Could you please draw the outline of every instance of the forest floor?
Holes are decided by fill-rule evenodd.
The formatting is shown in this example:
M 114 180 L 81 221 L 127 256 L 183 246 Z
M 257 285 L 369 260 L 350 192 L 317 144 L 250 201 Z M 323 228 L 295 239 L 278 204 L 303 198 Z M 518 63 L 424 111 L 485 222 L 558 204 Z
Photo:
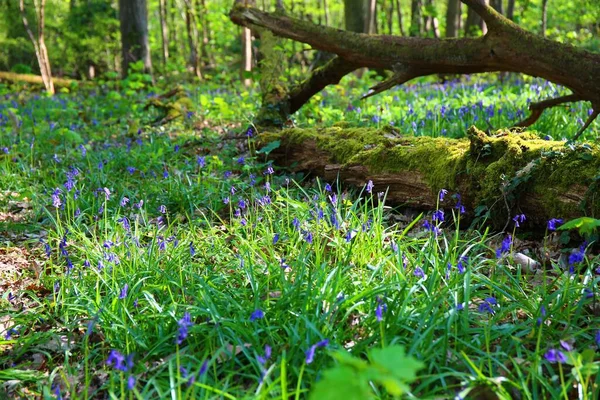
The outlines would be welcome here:
M 0 114 L 0 396 L 35 398 L 287 398 L 391 398 L 402 393 L 411 398 L 599 398 L 600 310 L 597 303 L 600 259 L 576 233 L 554 231 L 562 222 L 550 221 L 543 239 L 532 240 L 525 215 L 514 215 L 508 232 L 493 233 L 484 226 L 464 227 L 460 216 L 476 212 L 461 208 L 459 193 L 439 192 L 437 208 L 424 213 L 404 213 L 385 204 L 385 193 L 374 193 L 369 182 L 356 189 L 291 173 L 269 163 L 266 152 L 255 148 L 256 131 L 246 129 L 258 97 L 244 90 L 228 92 L 206 85 L 187 90 L 187 100 L 173 100 L 166 112 L 177 119 L 163 125 L 164 110 L 144 107 L 153 95 L 109 84 L 92 92 L 61 93 L 52 98 L 1 88 Z M 343 120 L 360 127 L 391 124 L 410 133 L 460 137 L 473 122 L 504 126 L 519 117 L 530 98 L 553 94 L 561 89 L 534 81 L 505 83 L 474 81 L 409 86 L 380 99 L 359 103 L 347 100 L 363 90 L 352 80 L 347 93 L 336 87 L 319 96 L 296 116 L 297 125 L 331 124 Z M 576 131 L 576 124 L 588 111 L 584 108 L 550 110 L 536 126 L 542 136 Z M 526 255 L 542 262 L 532 270 L 520 261 Z M 595 126 L 587 138 L 599 134 Z

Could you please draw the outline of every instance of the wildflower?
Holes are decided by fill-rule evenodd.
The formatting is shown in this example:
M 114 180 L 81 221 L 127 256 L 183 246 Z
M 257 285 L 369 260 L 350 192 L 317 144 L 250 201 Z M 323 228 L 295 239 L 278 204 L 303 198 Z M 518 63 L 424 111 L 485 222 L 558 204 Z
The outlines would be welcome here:
M 443 222 L 444 220 L 444 211 L 440 209 L 435 211 L 432 216 L 432 220 L 437 221 Z
M 253 137 L 254 133 L 255 132 L 253 127 L 249 127 L 246 132 L 246 136 L 249 138 Z
M 313 240 L 313 235 L 310 231 L 306 231 L 304 235 L 304 238 L 307 243 L 312 244 Z
M 199 374 L 200 376 L 205 374 L 208 369 L 208 362 L 206 359 L 201 366 L 200 371 L 199 369 Z
M 128 231 L 130 230 L 130 223 L 127 217 L 124 216 L 124 217 L 118 219 L 117 222 L 121 223 L 124 229 Z
M 277 233 L 276 232 L 273 236 L 273 237 L 272 241 L 273 245 L 277 243 L 279 240 L 280 235 Z
M 537 318 L 536 325 L 539 326 L 541 325 L 547 314 L 546 308 L 543 304 L 540 308 L 540 317 Z
M 59 190 L 58 188 L 54 190 L 51 197 L 52 197 L 53 205 L 55 208 L 59 208 L 62 204 L 62 202 L 60 198 L 60 188 Z
M 258 308 L 251 313 L 250 320 L 252 322 L 258 319 L 260 319 L 264 318 L 264 312 Z
M 243 210 L 244 209 L 246 208 L 246 204 L 247 205 L 245 200 L 244 199 L 240 199 L 238 202 L 238 207 Z
M 346 233 L 345 238 L 346 243 L 349 243 L 355 235 L 355 231 L 354 230 L 350 230 Z
M 274 170 L 272 166 L 269 165 L 266 170 L 265 169 L 264 175 L 270 175 L 274 174 Z
M 123 207 L 125 207 L 129 202 L 130 201 L 129 198 L 125 197 L 123 197 L 120 202 L 120 206 Z
M 201 156 L 197 156 L 196 161 L 199 168 L 204 168 L 206 166 L 206 162 L 205 157 Z
M 56 400 L 63 400 L 63 397 L 62 397 L 60 385 L 56 384 L 57 385 L 52 385 L 51 389 L 52 389 L 55 396 Z
M 143 206 L 144 202 L 145 201 L 141 200 L 139 202 L 134 204 L 134 207 L 137 209 L 141 209 Z
M 123 298 L 127 297 L 128 289 L 128 284 L 126 283 L 122 288 L 120 292 L 119 299 L 125 299 Z
M 227 179 L 231 177 L 232 176 L 232 172 L 228 170 L 226 171 L 225 171 L 223 175 L 225 179 Z
M 493 308 L 493 307 L 497 305 L 497 300 L 493 297 L 488 297 L 479 305 L 478 310 L 483 313 L 486 312 L 492 314 L 496 313 L 495 312 Z
M 565 354 L 561 351 L 554 349 L 550 349 L 545 353 L 544 358 L 551 363 L 557 363 L 557 362 L 562 364 L 567 362 L 567 359 Z
M 264 365 L 269 359 L 271 356 L 272 350 L 270 346 L 269 345 L 265 345 L 264 350 L 264 356 L 260 356 L 259 354 L 257 357 L 257 361 L 258 359 L 259 363 Z
M 127 386 L 128 390 L 133 390 L 135 387 L 136 382 L 136 378 L 132 375 L 130 375 L 127 382 Z
M 515 223 L 515 225 L 517 228 L 520 227 L 520 223 L 524 222 L 526 219 L 526 218 L 525 214 L 517 214 L 513 219 L 513 220 Z
M 178 335 L 176 341 L 178 345 L 182 344 L 185 339 L 186 339 L 188 335 L 188 331 L 189 327 L 193 325 L 190 314 L 187 311 L 183 316 L 178 322 Z
M 223 202 L 225 205 L 229 204 L 230 200 L 230 199 L 229 197 L 225 197 L 223 200 Z
M 332 192 L 332 188 L 330 184 L 328 183 L 327 183 L 324 188 L 326 192 Z
M 271 186 L 269 182 L 265 182 L 264 188 L 267 193 L 269 193 L 271 190 Z
M 561 219 L 550 219 L 547 224 L 547 227 L 549 231 L 555 231 L 557 227 L 557 225 L 559 225 L 563 223 L 563 220 Z
M 111 350 L 108 357 L 107 356 L 106 364 L 113 367 L 114 369 L 125 372 L 129 371 L 133 366 L 133 355 L 126 356 L 122 354 L 116 350 Z
M 567 351 L 572 351 L 573 349 L 573 347 L 567 342 L 563 340 L 560 340 L 559 342 L 562 348 Z
M 166 206 L 164 205 L 160 205 L 159 208 L 159 212 L 162 214 L 166 214 L 167 210 Z
M 240 165 L 244 165 L 245 163 L 245 158 L 242 156 L 241 156 L 237 159 L 237 163 Z
M 293 222 L 292 220 L 292 224 L 298 231 L 300 228 L 300 222 L 297 217 L 294 217 Z
M 320 347 L 325 347 L 328 345 L 329 341 L 328 339 L 324 339 L 324 340 L 318 342 L 310 347 L 306 352 L 306 356 L 305 360 L 306 364 L 310 364 L 314 361 L 314 357 L 316 349 Z
M 190 242 L 189 244 L 189 248 L 190 256 L 193 257 L 196 253 L 196 252 L 193 242 Z
M 105 187 L 101 190 L 104 192 L 106 201 L 110 200 L 110 197 L 111 193 L 109 189 Z
M 419 278 L 424 278 L 425 276 L 423 269 L 419 267 L 416 267 L 414 271 L 414 275 L 418 277 Z
M 442 202 L 444 201 L 444 199 L 448 192 L 446 189 L 441 189 L 439 193 L 439 201 Z
M 331 203 L 334 207 L 334 209 L 337 204 L 338 200 L 338 199 L 336 194 L 334 193 L 328 197 Z
M 505 253 L 509 252 L 511 248 L 512 244 L 512 237 L 513 236 L 509 235 L 503 239 L 501 246 L 496 252 L 496 257 L 499 258 Z
M 457 268 L 459 273 L 461 274 L 465 272 L 465 267 L 463 264 L 464 261 L 465 263 L 468 259 L 467 257 L 463 256 L 461 256 L 457 264 Z
M 383 320 L 383 314 L 387 309 L 387 304 L 383 303 L 383 301 L 381 298 L 377 297 L 377 306 L 375 312 L 376 318 L 379 323 Z
M 572 266 L 578 263 L 580 263 L 584 261 L 584 256 L 585 256 L 584 252 L 580 251 L 581 250 L 576 250 L 569 255 L 568 262 L 569 266 Z
M 369 180 L 367 183 L 366 188 L 367 193 L 371 194 L 374 187 L 374 185 L 372 181 L 373 180 Z
M 127 170 L 130 175 L 133 175 L 134 174 L 136 169 L 134 167 L 130 166 L 126 168 L 128 169 Z
M 167 242 L 164 240 L 159 239 L 158 242 L 158 247 L 159 251 L 163 251 L 167 249 L 166 248 Z
M 600 348 L 600 330 L 597 330 L 595 334 L 595 340 L 596 346 Z

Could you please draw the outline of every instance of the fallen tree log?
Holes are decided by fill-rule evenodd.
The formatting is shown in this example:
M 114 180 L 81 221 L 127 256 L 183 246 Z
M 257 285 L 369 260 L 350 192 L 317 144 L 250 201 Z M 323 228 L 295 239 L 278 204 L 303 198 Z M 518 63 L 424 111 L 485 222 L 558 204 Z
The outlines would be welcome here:
M 551 217 L 568 219 L 585 215 L 600 215 L 600 146 L 565 146 L 565 142 L 541 140 L 534 132 L 517 134 L 502 130 L 490 135 L 471 127 L 466 139 L 453 139 L 405 136 L 392 129 L 348 128 L 341 126 L 321 129 L 288 129 L 260 134 L 259 139 L 263 145 L 278 139 L 282 144 L 269 155 L 277 164 L 287 166 L 294 171 L 304 171 L 332 181 L 339 178 L 342 183 L 361 187 L 370 179 L 374 184 L 373 193 L 387 190 L 387 200 L 393 204 L 426 210 L 435 209 L 441 188 L 461 195 L 461 204 L 465 206 L 468 216 L 473 217 L 475 206 L 482 213 L 488 212 L 496 227 L 502 227 L 511 216 L 524 213 L 532 225 L 544 226 Z
M 9 72 L 0 71 L 0 82 L 21 83 L 25 83 L 39 85 L 44 85 L 44 83 L 41 76 L 30 74 L 20 74 Z M 71 88 L 78 85 L 80 83 L 77 81 L 72 79 L 58 78 L 52 78 L 55 87 L 62 87 Z
M 337 58 L 315 72 L 299 85 L 289 89 L 286 94 L 270 99 L 276 103 L 263 104 L 263 110 L 275 110 L 280 113 L 278 118 L 265 118 L 278 122 L 285 121 L 289 115 L 328 84 L 336 84 L 342 76 L 357 68 L 363 67 L 389 69 L 395 72 L 391 78 L 373 87 L 365 98 L 415 78 L 435 74 L 466 74 L 503 71 L 520 73 L 543 78 L 566 87 L 572 91 L 572 95 L 531 105 L 532 115 L 517 125 L 529 126 L 537 120 L 544 109 L 568 102 L 579 101 L 591 101 L 593 111 L 584 125 L 576 134 L 575 139 L 594 121 L 600 111 L 600 55 L 576 47 L 546 39 L 523 29 L 497 12 L 483 0 L 462 0 L 467 6 L 480 15 L 487 25 L 488 31 L 484 36 L 477 38 L 455 38 L 439 39 L 365 34 L 346 31 L 319 25 L 288 16 L 279 11 L 275 13 L 268 13 L 237 3 L 230 13 L 231 20 L 237 24 L 257 29 L 266 29 L 278 36 L 309 44 L 316 49 L 336 54 Z

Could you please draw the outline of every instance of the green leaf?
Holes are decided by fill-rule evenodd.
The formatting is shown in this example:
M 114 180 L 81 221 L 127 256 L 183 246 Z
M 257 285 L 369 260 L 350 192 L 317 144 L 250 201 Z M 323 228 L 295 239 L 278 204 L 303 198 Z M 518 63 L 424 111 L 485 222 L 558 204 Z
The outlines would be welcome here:
M 369 368 L 369 364 L 365 361 L 356 357 L 352 356 L 351 354 L 346 351 L 339 351 L 332 354 L 332 355 L 337 361 L 346 366 L 352 367 L 358 370 L 365 370 Z
M 369 358 L 372 363 L 382 368 L 391 375 L 400 380 L 409 383 L 417 379 L 417 371 L 423 368 L 424 364 L 410 356 L 406 355 L 403 347 L 399 346 L 391 346 L 383 349 L 374 349 L 369 352 Z
M 308 399 L 313 400 L 364 400 L 374 398 L 366 380 L 362 379 L 351 367 L 345 366 L 341 366 L 326 370 L 323 374 L 323 378 L 315 384 Z
M 267 155 L 274 150 L 280 147 L 281 142 L 278 140 L 276 140 L 269 143 L 256 152 L 259 153 L 263 153 Z
M 556 229 L 561 230 L 572 230 L 577 229 L 581 235 L 591 235 L 594 231 L 600 227 L 600 219 L 597 219 L 589 217 L 583 217 L 574 219 L 563 224 Z

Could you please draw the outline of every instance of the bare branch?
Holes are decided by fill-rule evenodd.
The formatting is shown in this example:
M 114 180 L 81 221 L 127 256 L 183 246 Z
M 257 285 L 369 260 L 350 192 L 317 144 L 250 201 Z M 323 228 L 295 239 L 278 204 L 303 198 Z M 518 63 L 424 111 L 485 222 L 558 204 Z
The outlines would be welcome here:
M 575 135 L 574 134 L 573 140 L 577 140 L 582 133 L 589 127 L 598 116 L 600 113 L 600 108 L 596 106 L 594 106 L 594 108 L 592 112 L 589 116 L 585 123 L 578 131 Z
M 581 96 L 573 94 L 569 95 L 553 98 L 539 102 L 529 104 L 529 109 L 531 112 L 530 116 L 516 124 L 515 123 L 515 127 L 527 127 L 533 125 L 541 116 L 544 110 L 563 104 L 571 102 L 575 102 L 579 101 L 584 100 Z

